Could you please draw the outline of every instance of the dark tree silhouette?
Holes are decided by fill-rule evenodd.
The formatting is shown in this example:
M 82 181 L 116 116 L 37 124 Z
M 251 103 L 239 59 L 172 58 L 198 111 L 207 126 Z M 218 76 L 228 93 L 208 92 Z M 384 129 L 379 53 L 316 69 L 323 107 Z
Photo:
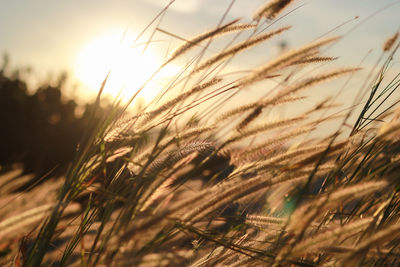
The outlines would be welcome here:
M 62 96 L 61 83 L 56 87 L 48 85 L 43 86 L 35 90 L 33 94 L 28 93 L 26 82 L 18 75 L 7 75 L 5 69 L 8 64 L 4 64 L 0 72 L 0 165 L 4 169 L 8 169 L 15 163 L 22 163 L 24 167 L 24 172 L 34 173 L 40 176 L 51 170 L 55 173 L 64 171 L 66 166 L 72 159 L 78 143 L 82 137 L 85 130 L 85 122 L 88 118 L 92 105 L 86 104 L 83 116 L 78 118 L 75 114 L 75 109 L 78 107 L 74 100 L 63 100 Z

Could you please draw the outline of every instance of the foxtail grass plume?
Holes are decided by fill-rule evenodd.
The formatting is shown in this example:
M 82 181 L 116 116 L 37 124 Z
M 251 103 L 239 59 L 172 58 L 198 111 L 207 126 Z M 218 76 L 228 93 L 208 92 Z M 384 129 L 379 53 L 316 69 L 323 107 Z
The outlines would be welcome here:
M 386 40 L 383 47 L 383 51 L 386 52 L 390 50 L 392 49 L 390 48 L 392 48 L 394 44 L 397 40 L 399 36 L 399 34 L 397 31 L 395 34 Z
M 287 52 L 275 59 L 271 61 L 252 73 L 246 76 L 239 81 L 239 86 L 242 87 L 248 86 L 258 81 L 262 80 L 266 77 L 275 73 L 283 68 L 288 66 L 297 61 L 308 57 L 308 53 L 316 50 L 321 47 L 333 42 L 337 41 L 340 37 L 329 37 L 329 38 L 318 40 L 302 47 L 301 48 L 292 50 Z
M 273 19 L 283 11 L 293 0 L 271 0 L 262 6 L 254 13 L 253 18 L 255 20 L 259 20 L 263 18 L 265 18 L 271 20 Z
M 195 69 L 192 72 L 192 74 L 196 73 L 200 71 L 208 68 L 218 62 L 226 58 L 234 55 L 244 50 L 248 49 L 277 35 L 291 28 L 289 27 L 284 27 L 277 30 L 254 37 L 233 46 L 227 49 L 208 59 L 203 63 Z
M 172 61 L 173 60 L 187 52 L 194 47 L 200 44 L 202 41 L 225 34 L 232 33 L 249 29 L 253 28 L 257 25 L 251 24 L 247 24 L 233 25 L 239 21 L 235 20 L 222 26 L 216 29 L 211 30 L 200 34 L 198 36 L 191 38 L 193 39 L 188 40 L 183 44 L 177 48 L 175 50 L 171 55 L 167 61 L 168 62 Z

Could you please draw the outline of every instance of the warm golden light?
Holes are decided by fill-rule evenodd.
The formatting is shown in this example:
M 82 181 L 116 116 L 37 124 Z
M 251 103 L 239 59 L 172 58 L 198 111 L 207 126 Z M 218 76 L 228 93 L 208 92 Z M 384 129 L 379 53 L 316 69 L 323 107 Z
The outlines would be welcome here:
M 105 34 L 90 42 L 87 46 L 82 49 L 77 58 L 76 73 L 77 78 L 82 82 L 84 86 L 96 92 L 109 71 L 110 73 L 108 80 L 104 89 L 104 94 L 114 97 L 120 95 L 124 100 L 128 100 L 151 76 L 162 64 L 162 60 L 149 47 L 143 54 L 143 46 L 132 46 L 133 36 L 129 36 L 120 31 L 113 31 Z M 176 74 L 177 67 L 171 66 L 167 66 L 158 73 L 157 78 L 153 78 L 149 84 L 138 94 L 146 101 L 150 101 L 160 90 L 162 85 L 160 81 L 164 78 Z

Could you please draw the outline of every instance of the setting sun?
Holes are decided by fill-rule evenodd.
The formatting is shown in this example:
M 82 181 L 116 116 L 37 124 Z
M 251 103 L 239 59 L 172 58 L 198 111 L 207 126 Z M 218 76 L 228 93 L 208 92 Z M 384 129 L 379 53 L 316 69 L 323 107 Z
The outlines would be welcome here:
M 120 96 L 128 100 L 150 77 L 162 65 L 162 61 L 150 47 L 143 53 L 143 46 L 132 46 L 134 37 L 119 31 L 113 31 L 104 34 L 93 40 L 83 48 L 78 55 L 75 70 L 77 78 L 81 81 L 83 85 L 94 92 L 98 90 L 107 73 L 111 72 L 104 89 L 104 94 L 113 97 Z M 162 79 L 174 75 L 175 71 L 177 67 L 170 66 L 162 69 L 157 76 L 158 79 L 151 79 L 151 82 L 138 94 L 146 101 L 152 100 L 159 91 L 162 85 Z

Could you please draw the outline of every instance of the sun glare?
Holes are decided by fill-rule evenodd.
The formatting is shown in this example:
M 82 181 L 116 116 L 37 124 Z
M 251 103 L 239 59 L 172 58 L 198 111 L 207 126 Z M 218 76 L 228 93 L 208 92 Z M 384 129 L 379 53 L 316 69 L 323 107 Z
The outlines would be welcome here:
M 142 86 L 161 65 L 163 60 L 149 47 L 143 54 L 143 46 L 132 47 L 133 36 L 129 36 L 120 31 L 115 31 L 104 34 L 92 41 L 82 49 L 78 55 L 75 69 L 77 78 L 82 82 L 85 87 L 96 93 L 108 72 L 111 72 L 104 89 L 104 94 L 113 97 L 119 96 L 126 100 L 136 93 L 138 89 Z M 146 101 L 149 101 L 156 96 L 162 86 L 162 81 L 176 73 L 178 67 L 170 66 L 166 66 L 161 71 L 138 95 Z

